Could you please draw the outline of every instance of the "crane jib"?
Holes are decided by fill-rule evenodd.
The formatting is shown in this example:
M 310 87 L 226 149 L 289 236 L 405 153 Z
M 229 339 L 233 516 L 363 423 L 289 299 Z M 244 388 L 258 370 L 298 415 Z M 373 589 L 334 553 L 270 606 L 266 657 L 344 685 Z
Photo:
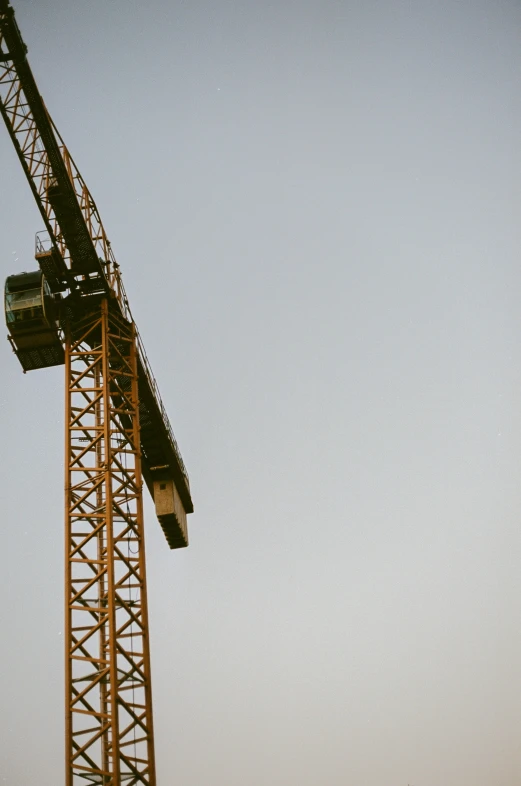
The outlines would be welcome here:
M 38 90 L 30 67 L 26 57 L 26 48 L 23 42 L 11 8 L 6 2 L 1 2 L 0 8 L 0 36 L 0 62 L 12 67 L 2 76 L 5 83 L 11 82 L 11 90 L 16 89 L 15 78 L 19 84 L 19 89 L 25 100 L 26 111 L 33 118 L 39 144 L 46 155 L 46 201 L 40 204 L 47 224 L 48 214 L 46 202 L 52 207 L 64 242 L 70 253 L 71 269 L 75 275 L 84 275 L 94 273 L 103 274 L 102 268 L 87 227 L 57 139 L 43 100 Z M 19 155 L 22 159 L 26 153 L 21 144 L 12 122 L 8 118 L 7 127 Z

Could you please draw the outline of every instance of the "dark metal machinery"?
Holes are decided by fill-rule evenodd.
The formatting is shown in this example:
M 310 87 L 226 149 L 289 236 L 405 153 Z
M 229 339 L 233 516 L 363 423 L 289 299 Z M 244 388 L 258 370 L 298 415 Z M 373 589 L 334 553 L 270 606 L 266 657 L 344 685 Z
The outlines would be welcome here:
M 65 359 L 63 344 L 59 333 L 58 320 L 59 306 L 58 295 L 54 296 L 41 270 L 32 273 L 25 273 L 8 277 L 5 284 L 5 315 L 11 344 L 25 371 L 63 364 Z
M 65 599 L 66 629 L 66 786 L 156 784 L 154 753 L 143 518 L 142 486 L 144 479 L 156 504 L 156 513 L 171 549 L 188 545 L 186 516 L 193 511 L 188 475 L 132 316 L 117 263 L 91 195 L 50 117 L 37 88 L 27 60 L 27 51 L 8 0 L 0 0 L 0 110 L 47 229 L 36 237 L 37 272 L 10 275 L 5 284 L 5 313 L 11 343 L 24 371 L 64 364 L 66 381 L 66 460 L 65 483 L 66 558 Z

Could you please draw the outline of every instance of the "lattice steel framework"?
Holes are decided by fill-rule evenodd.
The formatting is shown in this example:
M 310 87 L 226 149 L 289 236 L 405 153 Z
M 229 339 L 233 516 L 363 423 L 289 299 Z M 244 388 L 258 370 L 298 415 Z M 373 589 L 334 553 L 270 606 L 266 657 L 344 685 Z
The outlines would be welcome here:
M 109 287 L 116 297 L 121 313 L 131 322 L 132 316 L 120 269 L 103 225 L 96 203 L 43 102 L 26 58 L 26 48 L 7 0 L 0 0 L 0 111 L 46 227 L 50 244 L 57 250 L 68 267 L 72 265 L 71 255 L 74 251 L 67 245 L 65 227 L 61 227 L 49 195 L 49 186 L 58 182 L 72 216 L 76 217 L 68 233 L 77 256 L 76 263 L 90 256 L 99 264 Z M 136 328 L 138 354 L 146 382 L 156 401 L 182 472 L 188 485 L 188 475 L 141 339 Z M 46 241 L 38 240 L 37 252 L 46 249 Z
M 156 784 L 155 775 L 143 525 L 138 402 L 137 351 L 134 325 L 123 318 L 105 297 L 94 311 L 68 328 L 66 350 L 66 564 L 66 687 L 67 693 L 66 748 L 69 757 L 66 786 Z
M 63 258 L 70 263 L 70 252 L 49 196 L 49 186 L 56 182 L 68 185 L 66 197 L 71 205 L 79 205 L 83 221 L 76 222 L 75 229 L 81 235 L 80 244 L 82 253 L 88 253 L 90 247 L 103 262 L 104 272 L 111 288 L 116 292 L 123 312 L 128 305 L 121 284 L 118 267 L 94 200 L 86 184 L 42 101 L 31 73 L 25 60 L 25 47 L 22 41 L 12 40 L 9 47 L 0 25 L 0 110 L 28 180 L 53 245 L 59 250 Z M 0 23 L 3 15 L 9 16 L 12 11 L 0 0 Z M 16 51 L 7 53 L 10 47 Z
M 6 124 L 10 130 L 15 147 L 21 160 L 35 198 L 50 234 L 57 239 L 62 249 L 65 250 L 57 221 L 47 196 L 47 188 L 51 171 L 51 165 L 35 117 L 31 111 L 27 97 L 24 92 L 15 62 L 4 53 L 5 44 L 0 27 L 0 108 Z
M 66 786 L 141 784 L 155 786 L 155 774 L 143 528 L 141 459 L 152 493 L 155 470 L 168 470 L 187 514 L 193 511 L 188 475 L 131 313 L 120 272 L 93 198 L 48 113 L 27 60 L 27 52 L 9 0 L 0 0 L 0 111 L 44 221 L 49 238 L 37 240 L 36 258 L 53 291 L 62 293 L 60 323 L 66 334 L 66 656 Z M 140 435 L 139 411 L 143 427 Z

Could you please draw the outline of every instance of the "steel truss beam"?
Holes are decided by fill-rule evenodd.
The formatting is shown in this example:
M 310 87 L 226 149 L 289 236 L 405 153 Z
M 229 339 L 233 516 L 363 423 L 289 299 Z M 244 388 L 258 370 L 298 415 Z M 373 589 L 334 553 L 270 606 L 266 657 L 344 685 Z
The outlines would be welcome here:
M 74 262 L 86 266 L 80 273 L 102 266 L 103 274 L 118 298 L 124 314 L 128 306 L 115 259 L 95 202 L 87 186 L 49 114 L 39 93 L 26 57 L 26 48 L 22 41 L 11 9 L 4 0 L 0 0 L 0 110 L 44 221 L 51 242 L 70 266 Z M 67 213 L 74 218 L 68 228 L 61 226 L 50 198 L 50 186 L 58 185 L 67 205 Z M 73 250 L 77 258 L 70 260 Z
M 120 270 L 93 197 L 48 112 L 38 91 L 26 57 L 26 50 L 21 40 L 17 43 L 18 28 L 6 0 L 0 0 L 0 111 L 44 221 L 51 243 L 70 267 L 71 252 L 49 197 L 49 186 L 57 180 L 69 198 L 71 211 L 80 213 L 81 221 L 74 224 L 82 238 L 81 247 L 90 246 L 94 257 L 102 267 L 104 276 L 117 299 L 121 313 L 131 322 L 132 317 Z M 190 497 L 188 475 L 141 339 L 137 333 L 138 350 L 142 371 L 143 382 L 156 402 L 161 419 L 159 428 L 166 431 L 182 476 L 179 486 L 186 485 L 188 498 Z M 188 513 L 193 509 L 190 498 L 186 502 Z M 9 46 L 7 32 L 12 42 Z
M 143 524 L 136 337 L 134 325 L 110 308 L 106 297 L 94 312 L 69 328 L 66 347 L 66 665 L 67 714 L 66 718 L 67 786 L 156 784 L 155 776 Z
M 51 243 L 68 266 L 72 267 L 74 251 L 78 254 L 76 264 L 89 257 L 91 266 L 98 265 L 117 300 L 121 314 L 131 322 L 132 317 L 120 270 L 93 197 L 49 114 L 37 87 L 26 56 L 27 51 L 8 0 L 0 0 L 0 111 L 45 224 Z M 174 461 L 178 467 L 178 489 L 182 494 L 187 513 L 193 511 L 187 472 L 142 342 L 137 333 L 138 352 L 141 369 L 141 385 L 157 404 L 155 436 L 160 439 L 164 431 L 174 454 Z M 58 183 L 68 206 L 67 212 L 75 217 L 67 239 L 65 227 L 60 224 L 49 195 L 49 187 Z M 44 242 L 41 250 L 47 250 Z
M 55 240 L 60 250 L 65 253 L 65 245 L 55 216 L 47 196 L 47 188 L 51 172 L 50 161 L 35 117 L 23 88 L 14 53 L 9 52 L 5 36 L 4 27 L 10 15 L 9 9 L 0 7 L 0 50 L 0 109 L 27 177 L 36 201 L 51 237 Z

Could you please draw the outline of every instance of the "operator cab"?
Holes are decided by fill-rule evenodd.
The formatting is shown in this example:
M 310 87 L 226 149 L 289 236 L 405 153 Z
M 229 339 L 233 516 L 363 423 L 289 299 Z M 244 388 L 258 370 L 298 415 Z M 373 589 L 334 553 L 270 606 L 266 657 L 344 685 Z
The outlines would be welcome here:
M 64 351 L 59 332 L 58 317 L 58 298 L 54 295 L 43 273 L 38 271 L 9 276 L 5 283 L 5 316 L 11 345 L 25 371 L 64 364 Z

